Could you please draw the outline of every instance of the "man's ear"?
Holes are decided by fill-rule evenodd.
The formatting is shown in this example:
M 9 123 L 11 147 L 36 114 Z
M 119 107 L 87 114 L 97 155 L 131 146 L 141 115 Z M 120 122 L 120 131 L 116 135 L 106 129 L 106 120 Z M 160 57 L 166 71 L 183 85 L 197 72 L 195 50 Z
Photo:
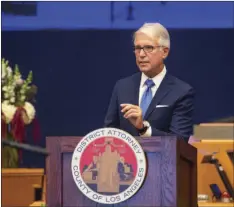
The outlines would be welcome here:
M 165 47 L 163 47 L 163 59 L 166 59 L 169 53 L 169 48 Z

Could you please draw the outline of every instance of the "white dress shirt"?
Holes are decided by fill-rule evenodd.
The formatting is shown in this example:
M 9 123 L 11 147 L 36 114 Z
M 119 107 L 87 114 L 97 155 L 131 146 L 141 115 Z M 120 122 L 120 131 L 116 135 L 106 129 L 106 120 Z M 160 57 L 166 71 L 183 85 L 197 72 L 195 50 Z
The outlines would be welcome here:
M 142 73 L 140 85 L 139 92 L 139 105 L 140 107 L 141 100 L 144 93 L 147 88 L 148 87 L 144 84 L 147 79 L 151 79 L 154 83 L 155 84 L 152 88 L 151 86 L 152 96 L 153 98 L 156 93 L 162 81 L 166 74 L 167 71 L 166 68 L 165 64 L 163 69 L 159 74 L 152 78 L 148 78 L 144 73 Z M 150 126 L 145 133 L 146 134 L 140 135 L 143 137 L 150 137 L 152 135 L 152 131 L 151 126 Z

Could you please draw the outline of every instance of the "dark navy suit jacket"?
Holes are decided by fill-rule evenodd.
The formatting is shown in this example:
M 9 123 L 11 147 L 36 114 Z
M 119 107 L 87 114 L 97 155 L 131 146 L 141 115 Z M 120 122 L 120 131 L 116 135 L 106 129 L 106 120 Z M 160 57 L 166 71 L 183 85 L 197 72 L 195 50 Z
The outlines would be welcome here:
M 186 142 L 193 133 L 193 124 L 194 96 L 194 91 L 192 87 L 186 83 L 171 75 L 167 72 L 159 87 L 156 92 L 148 109 L 144 118 L 144 119 L 150 123 L 152 130 L 152 136 L 176 135 L 179 138 L 183 138 Z M 140 72 L 129 77 L 119 80 L 116 84 L 114 88 L 107 113 L 105 118 L 104 125 L 106 127 L 112 127 L 121 129 L 129 133 L 134 136 L 139 136 L 139 134 L 135 127 L 126 119 L 122 115 L 120 104 L 124 103 L 128 103 L 136 105 L 139 105 L 138 101 L 139 99 L 139 91 L 141 76 Z M 157 108 L 156 105 L 166 105 L 169 107 L 161 107 Z

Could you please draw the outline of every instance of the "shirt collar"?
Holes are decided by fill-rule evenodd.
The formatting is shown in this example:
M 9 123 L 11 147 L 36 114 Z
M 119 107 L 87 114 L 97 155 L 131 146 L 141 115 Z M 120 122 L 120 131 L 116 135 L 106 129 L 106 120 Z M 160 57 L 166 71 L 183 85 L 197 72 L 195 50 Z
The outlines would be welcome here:
M 142 73 L 141 78 L 141 80 L 140 87 L 144 87 L 144 84 L 147 79 L 152 79 L 152 80 L 155 84 L 156 87 L 160 87 L 159 86 L 166 74 L 167 70 L 165 64 L 163 68 L 163 69 L 159 74 L 152 78 L 147 77 L 144 73 Z

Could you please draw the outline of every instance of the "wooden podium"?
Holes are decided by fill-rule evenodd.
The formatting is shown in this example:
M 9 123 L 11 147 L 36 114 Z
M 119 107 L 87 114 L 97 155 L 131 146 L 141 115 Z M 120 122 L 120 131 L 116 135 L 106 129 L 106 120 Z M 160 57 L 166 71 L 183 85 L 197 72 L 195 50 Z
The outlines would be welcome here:
M 162 207 L 197 207 L 197 152 L 196 148 L 175 137 L 163 137 L 141 138 L 136 137 L 145 152 L 147 161 L 147 172 L 144 183 L 136 194 L 126 201 L 113 206 L 124 207 Z M 69 207 L 92 207 L 101 206 L 104 204 L 98 204 L 88 198 L 81 193 L 74 182 L 71 170 L 71 162 L 72 154 L 79 141 L 81 140 L 81 137 L 46 137 L 46 143 L 47 149 L 51 155 L 47 157 L 46 166 L 47 181 L 46 194 L 46 202 L 48 207 L 64 206 Z

